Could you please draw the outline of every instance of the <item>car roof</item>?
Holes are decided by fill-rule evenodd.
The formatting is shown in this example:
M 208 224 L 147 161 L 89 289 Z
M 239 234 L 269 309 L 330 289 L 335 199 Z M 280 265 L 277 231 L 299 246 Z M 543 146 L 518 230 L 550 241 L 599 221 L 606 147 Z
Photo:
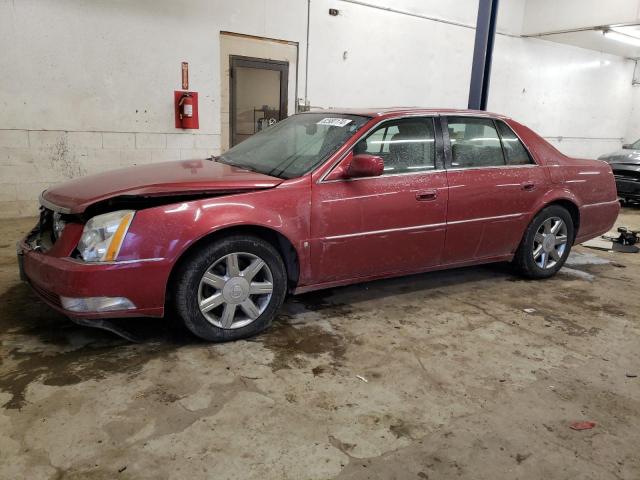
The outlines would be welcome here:
M 496 118 L 507 118 L 506 116 L 494 113 L 478 110 L 463 109 L 441 108 L 405 107 L 384 107 L 382 108 L 338 108 L 316 109 L 311 110 L 307 113 L 328 113 L 356 115 L 372 117 L 391 116 L 414 115 L 422 114 L 427 115 L 472 115 Z

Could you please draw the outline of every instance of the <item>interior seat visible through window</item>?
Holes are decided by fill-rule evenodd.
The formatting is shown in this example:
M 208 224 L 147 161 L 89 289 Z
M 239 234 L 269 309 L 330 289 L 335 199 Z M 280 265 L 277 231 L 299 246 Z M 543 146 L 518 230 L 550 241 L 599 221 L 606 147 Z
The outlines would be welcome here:
M 505 162 L 501 142 L 492 119 L 467 117 L 448 117 L 448 129 L 452 150 L 452 168 L 470 168 L 500 166 L 504 166 Z
M 354 154 L 366 153 L 383 157 L 385 174 L 416 172 L 423 170 L 431 170 L 435 168 L 435 138 L 433 122 L 433 118 L 411 118 L 386 122 L 375 130 L 366 138 L 357 143 L 354 147 Z

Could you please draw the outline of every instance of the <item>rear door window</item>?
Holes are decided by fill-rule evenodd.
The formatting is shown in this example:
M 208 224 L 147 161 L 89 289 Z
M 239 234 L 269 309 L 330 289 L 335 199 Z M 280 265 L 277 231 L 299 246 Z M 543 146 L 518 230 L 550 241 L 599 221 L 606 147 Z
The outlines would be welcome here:
M 501 166 L 506 165 L 500 139 L 492 119 L 467 117 L 448 117 L 448 131 L 451 144 L 452 160 L 452 168 L 471 168 Z

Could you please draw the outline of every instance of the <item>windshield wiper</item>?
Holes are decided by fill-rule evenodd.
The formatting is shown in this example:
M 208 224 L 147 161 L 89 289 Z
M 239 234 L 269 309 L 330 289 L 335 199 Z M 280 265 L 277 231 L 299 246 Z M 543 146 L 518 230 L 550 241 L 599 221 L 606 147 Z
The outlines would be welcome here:
M 242 164 L 231 162 L 227 159 L 226 159 L 222 156 L 218 156 L 216 157 L 212 156 L 211 158 L 216 162 L 231 166 L 237 168 L 242 169 L 256 173 L 260 173 L 262 174 L 264 173 L 255 168 Z

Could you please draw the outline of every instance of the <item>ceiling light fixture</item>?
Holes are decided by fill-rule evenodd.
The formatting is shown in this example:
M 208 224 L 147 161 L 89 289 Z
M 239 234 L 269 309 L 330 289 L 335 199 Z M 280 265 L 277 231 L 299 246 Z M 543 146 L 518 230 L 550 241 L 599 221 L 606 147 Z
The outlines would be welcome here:
M 640 47 L 640 38 L 622 33 L 612 30 L 604 30 L 603 32 L 604 36 L 613 40 L 635 46 Z

